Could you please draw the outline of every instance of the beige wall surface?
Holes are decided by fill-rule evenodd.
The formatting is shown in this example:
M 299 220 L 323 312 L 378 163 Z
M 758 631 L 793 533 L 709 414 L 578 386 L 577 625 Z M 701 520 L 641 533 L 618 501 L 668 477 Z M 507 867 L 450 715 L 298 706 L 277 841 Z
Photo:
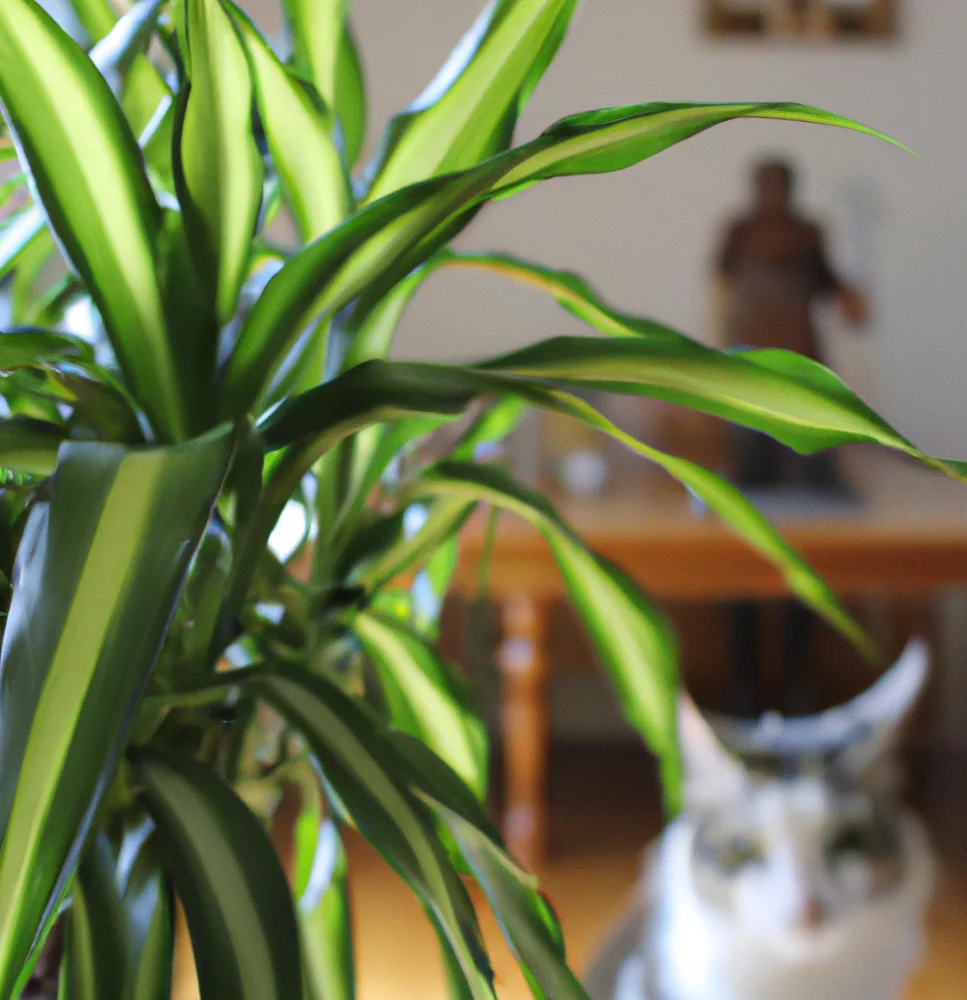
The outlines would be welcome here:
M 858 134 L 784 123 L 740 122 L 710 131 L 620 175 L 554 181 L 487 210 L 461 240 L 465 247 L 513 251 L 544 263 L 579 270 L 620 308 L 650 314 L 701 337 L 709 327 L 708 267 L 718 228 L 743 203 L 748 163 L 762 153 L 782 153 L 800 164 L 804 205 L 828 224 L 833 255 L 845 273 L 868 282 L 877 308 L 870 332 L 851 338 L 832 317 L 826 324 L 832 356 L 844 377 L 924 447 L 967 458 L 967 395 L 962 388 L 967 370 L 967 118 L 967 6 L 963 0 L 904 0 L 901 38 L 894 43 L 797 43 L 711 40 L 701 33 L 699 0 L 583 0 L 564 48 L 523 117 L 517 136 L 525 140 L 565 113 L 605 106 L 651 100 L 793 99 L 813 103 L 878 126 L 919 151 L 920 160 Z M 464 359 L 578 329 L 576 322 L 533 294 L 488 277 L 465 273 L 439 275 L 429 282 L 404 320 L 396 350 L 399 357 Z M 480 7 L 477 0 L 354 0 L 354 20 L 370 73 L 371 145 L 383 120 L 418 94 Z M 248 5 L 269 30 L 276 26 L 268 0 L 249 0 Z

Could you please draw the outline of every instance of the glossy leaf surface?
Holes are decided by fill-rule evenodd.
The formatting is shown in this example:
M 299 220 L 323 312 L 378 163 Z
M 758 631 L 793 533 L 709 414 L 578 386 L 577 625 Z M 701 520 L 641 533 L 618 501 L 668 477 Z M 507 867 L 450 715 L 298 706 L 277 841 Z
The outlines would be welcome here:
M 263 163 L 252 131 L 253 85 L 245 50 L 222 0 L 186 0 L 189 78 L 190 82 L 177 138 L 178 158 L 176 178 L 191 254 L 211 290 L 219 319 L 223 324 L 231 318 L 248 268 L 251 244 L 262 199 Z
M 0 93 L 47 217 L 101 313 L 121 365 L 158 432 L 169 440 L 187 437 L 189 403 L 183 396 L 179 369 L 165 315 L 156 254 L 162 219 L 143 167 L 139 148 L 109 87 L 92 62 L 32 0 L 9 0 L 0 7 Z
M 543 533 L 551 547 L 568 590 L 604 664 L 620 694 L 624 712 L 662 762 L 665 788 L 671 810 L 678 809 L 680 773 L 676 728 L 678 684 L 674 638 L 665 619 L 635 583 L 620 570 L 589 551 L 561 520 L 547 500 L 497 467 L 445 462 L 425 477 L 414 482 L 410 490 L 413 496 L 428 495 L 487 502 L 515 513 L 534 524 Z
M 503 842 L 479 803 L 475 801 L 457 775 L 418 741 L 398 735 L 393 737 L 394 748 L 412 790 L 430 804 L 451 836 L 485 894 L 500 924 L 503 934 L 520 965 L 535 997 L 547 999 L 586 1000 L 586 994 L 566 965 L 561 929 L 549 904 L 539 890 L 536 879 L 518 867 L 507 854 Z
M 229 461 L 233 435 L 227 429 L 185 445 L 166 449 L 131 450 L 115 445 L 64 443 L 47 500 L 38 502 L 31 511 L 17 557 L 13 598 L 0 652 L 0 997 L 8 993 L 49 910 L 72 872 L 99 799 L 121 753 L 136 706 L 155 661 L 193 551 L 201 536 Z
M 127 944 L 122 909 L 115 882 L 114 858 L 108 838 L 102 833 L 94 839 L 79 867 L 71 889 L 71 905 L 65 920 L 64 954 L 61 967 L 58 1000 L 126 1000 L 125 970 L 127 954 Z
M 533 141 L 492 158 L 466 171 L 404 188 L 370 204 L 336 229 L 291 258 L 273 279 L 247 319 L 226 369 L 224 412 L 237 413 L 254 405 L 304 324 L 314 315 L 331 315 L 364 292 L 383 293 L 430 256 L 485 200 L 507 196 L 545 179 L 572 174 L 605 172 L 629 167 L 709 127 L 735 118 L 756 117 L 818 122 L 880 134 L 835 115 L 795 104 L 676 105 L 650 104 L 573 116 L 557 123 Z
M 14 417 L 0 421 L 0 467 L 16 472 L 39 476 L 51 475 L 56 465 L 59 448 L 66 435 L 65 429 L 57 425 L 25 417 Z
M 286 70 L 253 24 L 235 7 L 235 19 L 250 58 L 258 108 L 275 167 L 281 178 L 286 197 L 298 223 L 303 242 L 311 241 L 342 221 L 349 212 L 351 199 L 348 178 L 339 152 L 334 143 L 326 110 L 314 102 L 307 88 Z
M 259 822 L 229 786 L 203 764 L 192 760 L 138 753 L 134 762 L 135 775 L 142 784 L 145 801 L 157 826 L 157 839 L 164 865 L 170 873 L 185 910 L 194 951 L 202 1000 L 299 1000 L 303 995 L 298 929 L 286 877 L 274 849 Z
M 303 671 L 284 670 L 258 684 L 262 694 L 301 732 L 321 766 L 327 782 L 332 786 L 358 829 L 411 886 L 452 952 L 473 998 L 493 997 L 492 975 L 469 898 L 446 857 L 425 810 L 394 775 L 390 750 L 366 713 L 330 682 Z
M 452 767 L 478 796 L 484 797 L 487 783 L 487 735 L 483 724 L 473 711 L 465 681 L 450 664 L 445 662 L 427 642 L 400 623 L 369 613 L 361 613 L 354 618 L 352 627 L 375 669 L 388 707 L 392 726 L 421 740 Z
M 867 442 L 914 454 L 916 449 L 848 389 L 842 381 L 815 361 L 784 351 L 754 351 L 731 354 L 706 348 L 683 337 L 678 343 L 626 337 L 604 340 L 581 337 L 559 337 L 484 363 L 479 368 L 532 379 L 644 395 L 674 402 L 763 431 L 798 451 L 808 453 L 848 443 Z
M 386 146 L 368 198 L 374 200 L 411 183 L 469 167 L 509 146 L 516 119 L 560 44 L 576 5 L 576 0 L 502 0 L 488 4 L 431 83 L 412 105 L 389 124 Z

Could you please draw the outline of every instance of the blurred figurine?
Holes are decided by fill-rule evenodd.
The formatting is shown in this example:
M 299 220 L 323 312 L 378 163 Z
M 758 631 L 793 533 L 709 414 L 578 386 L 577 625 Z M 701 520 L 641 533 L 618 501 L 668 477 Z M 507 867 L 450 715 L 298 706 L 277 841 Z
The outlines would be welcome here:
M 925 645 L 915 641 L 881 680 L 854 701 L 816 716 L 789 720 L 773 714 L 754 724 L 725 720 L 711 727 L 688 700 L 682 704 L 680 737 L 685 767 L 685 807 L 647 857 L 647 869 L 638 897 L 602 949 L 585 980 L 591 1000 L 898 1000 L 921 954 L 933 873 L 932 851 L 919 820 L 898 801 L 894 753 L 898 729 L 917 698 L 928 671 Z
M 754 173 L 754 202 L 751 212 L 730 226 L 716 265 L 725 290 L 721 335 L 728 348 L 782 348 L 823 363 L 813 312 L 819 299 L 834 295 L 844 319 L 855 325 L 866 323 L 869 310 L 864 295 L 838 278 L 829 263 L 820 226 L 797 214 L 794 203 L 794 171 L 780 160 L 761 163 Z M 761 433 L 737 427 L 731 436 L 739 486 L 756 488 L 789 486 L 798 488 L 835 490 L 839 484 L 834 461 L 829 456 L 801 457 Z

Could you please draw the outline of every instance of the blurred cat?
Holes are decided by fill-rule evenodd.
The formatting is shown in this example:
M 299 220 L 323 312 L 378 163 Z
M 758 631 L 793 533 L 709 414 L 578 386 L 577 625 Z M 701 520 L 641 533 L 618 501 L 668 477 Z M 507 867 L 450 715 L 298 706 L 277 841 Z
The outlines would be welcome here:
M 687 699 L 681 711 L 681 737 L 686 776 L 684 813 L 669 826 L 650 856 L 641 895 L 587 978 L 594 1000 L 898 1000 L 922 949 L 925 910 L 930 898 L 933 866 L 930 847 L 919 821 L 899 803 L 893 752 L 897 730 L 921 690 L 928 669 L 926 646 L 915 640 L 886 675 L 855 701 L 813 717 L 797 719 L 767 716 L 757 723 L 706 722 Z

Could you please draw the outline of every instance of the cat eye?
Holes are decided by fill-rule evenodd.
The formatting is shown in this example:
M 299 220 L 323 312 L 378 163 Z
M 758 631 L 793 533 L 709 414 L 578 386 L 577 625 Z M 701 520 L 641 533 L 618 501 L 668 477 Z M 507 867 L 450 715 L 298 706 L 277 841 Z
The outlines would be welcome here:
M 733 873 L 750 865 L 760 863 L 763 859 L 763 853 L 760 844 L 751 837 L 744 835 L 737 835 L 721 842 L 709 845 L 710 852 L 717 867 L 728 873 Z
M 872 833 L 868 827 L 855 824 L 843 828 L 827 843 L 827 853 L 833 856 L 850 853 L 868 853 L 872 843 Z

